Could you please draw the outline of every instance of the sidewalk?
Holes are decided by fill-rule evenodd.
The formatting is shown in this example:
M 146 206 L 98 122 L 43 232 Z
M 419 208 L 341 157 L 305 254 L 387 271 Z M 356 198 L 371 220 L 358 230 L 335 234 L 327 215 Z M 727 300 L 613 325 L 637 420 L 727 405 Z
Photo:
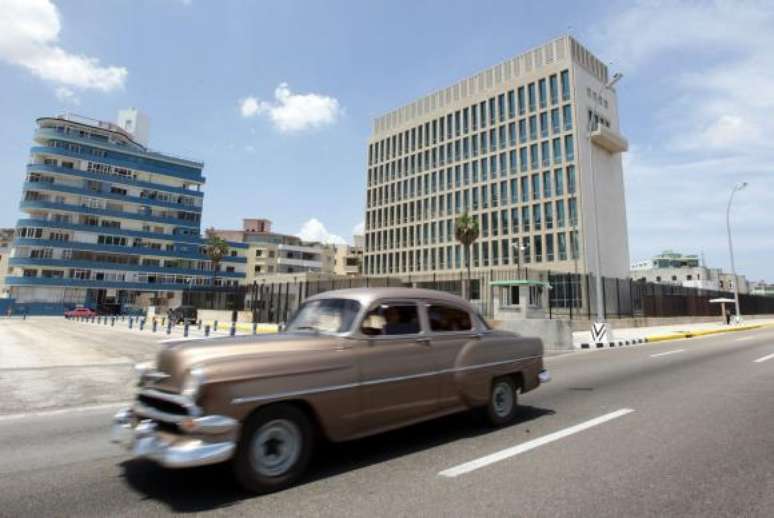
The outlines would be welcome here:
M 726 325 L 720 322 L 675 324 L 664 326 L 659 326 L 618 329 L 611 327 L 610 347 L 630 345 L 640 343 L 663 341 L 713 334 L 740 331 L 774 325 L 774 319 L 756 319 L 751 317 L 746 319 L 739 325 Z M 578 348 L 593 348 L 598 347 L 592 342 L 590 331 L 573 332 L 573 347 Z

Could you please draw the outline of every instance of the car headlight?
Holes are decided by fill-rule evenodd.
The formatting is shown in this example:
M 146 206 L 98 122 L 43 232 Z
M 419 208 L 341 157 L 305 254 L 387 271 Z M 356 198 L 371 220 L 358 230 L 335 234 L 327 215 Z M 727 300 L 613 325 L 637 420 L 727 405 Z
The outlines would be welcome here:
M 182 385 L 181 394 L 192 400 L 196 399 L 199 393 L 201 387 L 206 381 L 203 369 L 199 368 L 194 368 L 189 371 L 184 380 Z
M 134 365 L 134 370 L 136 375 L 139 380 L 142 380 L 143 375 L 154 368 L 153 362 L 148 361 L 144 362 L 138 363 Z

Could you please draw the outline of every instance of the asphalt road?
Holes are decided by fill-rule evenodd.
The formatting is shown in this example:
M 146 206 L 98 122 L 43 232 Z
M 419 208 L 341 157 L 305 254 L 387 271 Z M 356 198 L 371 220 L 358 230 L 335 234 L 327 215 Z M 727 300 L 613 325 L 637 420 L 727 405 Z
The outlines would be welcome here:
M 107 440 L 112 408 L 100 407 L 24 416 L 0 416 L 0 516 L 146 516 L 176 512 L 276 516 L 769 516 L 774 508 L 774 358 L 755 362 L 774 354 L 774 330 L 762 330 L 572 354 L 548 359 L 554 381 L 521 398 L 523 408 L 517 423 L 493 432 L 464 414 L 345 444 L 326 445 L 317 456 L 309 475 L 302 485 L 272 495 L 255 497 L 237 490 L 227 466 L 216 466 L 169 472 L 145 461 L 134 461 Z

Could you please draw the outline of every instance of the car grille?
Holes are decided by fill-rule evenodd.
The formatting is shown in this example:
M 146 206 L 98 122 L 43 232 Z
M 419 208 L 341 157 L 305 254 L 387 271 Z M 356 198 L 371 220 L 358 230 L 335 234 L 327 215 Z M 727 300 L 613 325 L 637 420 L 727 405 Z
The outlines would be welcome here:
M 189 413 L 187 408 L 181 404 L 175 402 L 145 394 L 140 394 L 137 399 L 141 403 L 160 412 L 176 415 L 188 415 Z

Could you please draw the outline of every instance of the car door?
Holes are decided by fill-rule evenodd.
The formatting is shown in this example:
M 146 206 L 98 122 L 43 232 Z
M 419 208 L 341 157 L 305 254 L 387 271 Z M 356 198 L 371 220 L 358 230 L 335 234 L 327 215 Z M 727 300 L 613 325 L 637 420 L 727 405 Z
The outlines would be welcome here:
M 465 377 L 465 384 L 469 382 L 470 376 L 474 371 L 468 361 L 472 347 L 478 346 L 481 339 L 481 331 L 475 327 L 475 320 L 468 309 L 445 301 L 434 301 L 430 300 L 425 303 L 424 308 L 426 313 L 432 348 L 440 373 L 438 377 L 439 385 L 439 407 L 443 409 L 463 404 L 461 397 L 462 391 L 461 382 Z
M 410 300 L 384 300 L 372 305 L 361 322 L 359 332 L 363 338 L 363 346 L 358 357 L 361 380 L 361 423 L 363 431 L 373 431 L 418 419 L 437 410 L 439 388 L 436 367 L 431 345 L 424 328 L 418 302 Z

